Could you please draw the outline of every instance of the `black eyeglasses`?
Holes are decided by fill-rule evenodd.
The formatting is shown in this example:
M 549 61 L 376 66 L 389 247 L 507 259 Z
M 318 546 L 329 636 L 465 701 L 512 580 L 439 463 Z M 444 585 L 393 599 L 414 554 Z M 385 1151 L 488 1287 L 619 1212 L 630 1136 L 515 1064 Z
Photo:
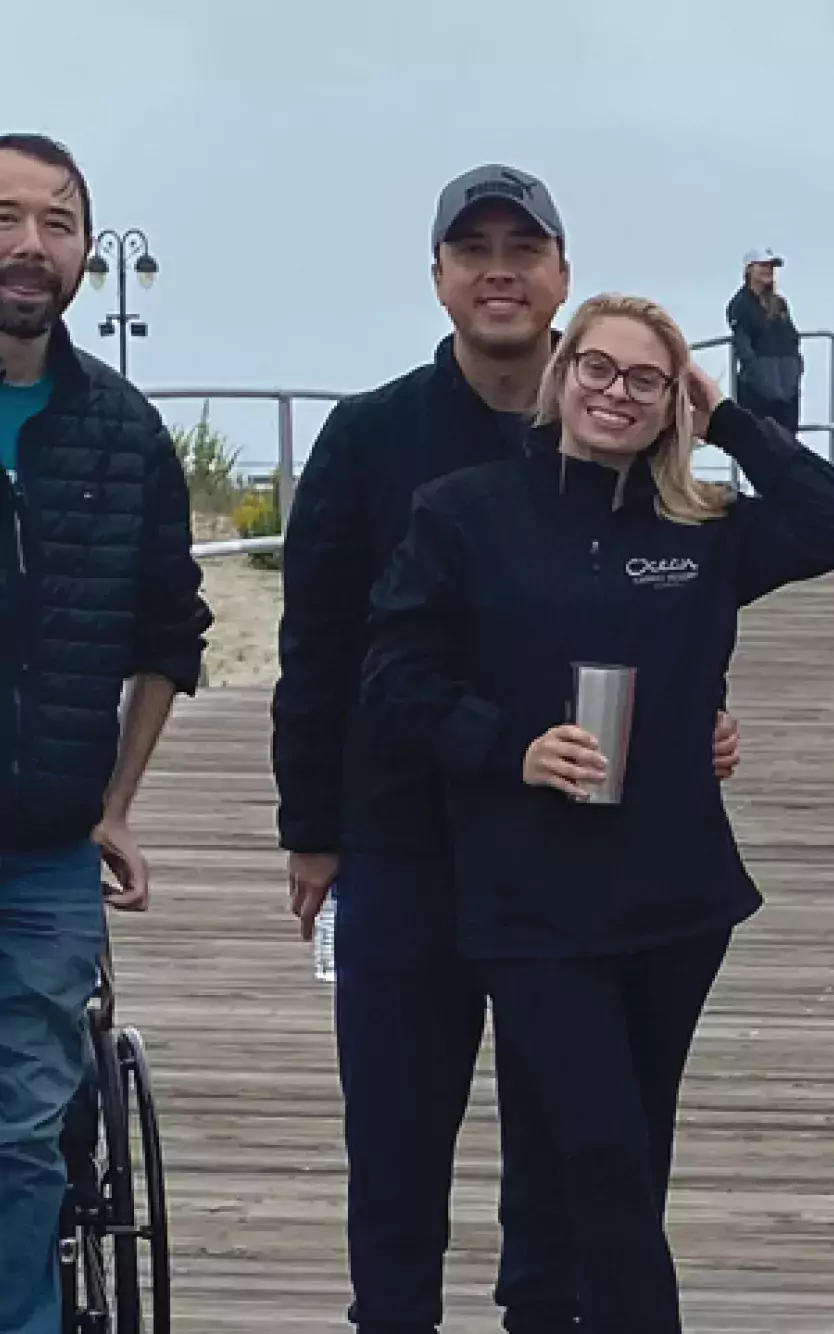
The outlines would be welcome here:
M 637 364 L 625 367 L 619 365 L 605 352 L 595 349 L 587 349 L 574 355 L 573 361 L 578 382 L 584 388 L 591 391 L 605 392 L 621 377 L 625 391 L 629 398 L 636 403 L 648 406 L 658 402 L 675 381 L 658 367 L 650 364 Z

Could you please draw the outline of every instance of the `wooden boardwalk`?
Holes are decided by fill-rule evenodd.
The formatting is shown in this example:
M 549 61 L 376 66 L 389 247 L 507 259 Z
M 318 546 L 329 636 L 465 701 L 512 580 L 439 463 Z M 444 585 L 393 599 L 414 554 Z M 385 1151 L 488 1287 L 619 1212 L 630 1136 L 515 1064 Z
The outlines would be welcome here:
M 175 1250 L 175 1328 L 183 1334 L 327 1333 L 343 1327 L 347 1290 L 343 1234 L 345 1181 L 329 990 L 313 983 L 310 957 L 287 914 L 284 860 L 275 848 L 268 756 L 268 701 L 264 692 L 214 689 L 179 707 L 142 796 L 136 820 L 152 859 L 155 901 L 148 917 L 114 920 L 120 1019 L 140 1026 L 147 1039 L 163 1119 Z M 780 595 L 746 615 L 731 696 L 744 728 L 744 765 L 727 794 L 747 856 L 767 896 L 767 908 L 740 935 L 700 1033 L 685 1091 L 672 1216 L 690 1334 L 833 1334 L 834 1322 L 834 582 L 824 582 Z M 497 1145 L 492 1087 L 485 1058 L 461 1146 L 449 1280 L 449 1330 L 482 1334 L 499 1329 L 489 1293 L 495 1270 Z

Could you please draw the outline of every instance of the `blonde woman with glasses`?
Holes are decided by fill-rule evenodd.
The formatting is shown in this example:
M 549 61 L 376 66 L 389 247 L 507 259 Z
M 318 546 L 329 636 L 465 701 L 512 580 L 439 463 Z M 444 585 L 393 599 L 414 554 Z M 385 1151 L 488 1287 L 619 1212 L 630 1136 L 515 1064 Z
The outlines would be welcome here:
M 712 765 L 713 714 L 733 652 L 739 609 L 780 586 L 834 569 L 834 469 L 771 421 L 760 422 L 732 402 L 691 360 L 685 338 L 670 316 L 648 300 L 601 295 L 579 308 L 543 377 L 539 415 L 523 458 L 464 471 L 417 491 L 410 530 L 377 590 L 362 693 L 383 745 L 426 755 L 447 773 L 461 945 L 478 967 L 492 1001 L 496 1039 L 548 1122 L 568 1193 L 579 1302 L 587 1334 L 679 1334 L 677 1281 L 663 1225 L 679 1085 L 696 1025 L 736 926 L 757 911 L 761 898 L 740 860 Z M 597 738 L 566 720 L 576 663 L 621 664 L 634 673 L 633 715 L 623 789 L 616 805 L 596 802 L 608 765 Z M 752 498 L 695 479 L 690 466 L 699 437 L 720 448 L 741 467 L 758 493 Z

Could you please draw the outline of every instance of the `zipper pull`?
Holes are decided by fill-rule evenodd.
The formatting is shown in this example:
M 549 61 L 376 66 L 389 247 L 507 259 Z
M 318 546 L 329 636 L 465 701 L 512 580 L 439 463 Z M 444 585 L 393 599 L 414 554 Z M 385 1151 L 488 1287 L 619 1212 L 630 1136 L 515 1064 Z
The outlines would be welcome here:
M 598 573 L 600 568 L 599 554 L 600 552 L 600 544 L 599 540 L 595 539 L 591 541 L 590 552 L 593 570 Z
M 17 478 L 12 487 L 14 502 L 14 513 L 13 518 L 18 569 L 20 576 L 25 577 L 27 572 L 23 539 L 21 514 L 22 494 Z

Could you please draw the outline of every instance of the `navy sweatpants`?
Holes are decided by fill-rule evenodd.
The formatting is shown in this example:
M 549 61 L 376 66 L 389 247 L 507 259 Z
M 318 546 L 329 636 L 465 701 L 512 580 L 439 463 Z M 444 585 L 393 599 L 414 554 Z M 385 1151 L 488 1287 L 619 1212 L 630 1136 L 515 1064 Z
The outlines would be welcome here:
M 497 1054 L 511 1053 L 526 1094 L 545 1120 L 562 1169 L 550 1188 L 561 1190 L 571 1219 L 583 1334 L 681 1334 L 677 1284 L 663 1222 L 670 1170 L 678 1089 L 696 1025 L 728 946 L 729 932 L 723 931 L 632 956 L 588 959 L 505 959 L 483 963 L 479 969 L 492 1002 Z
M 444 861 L 348 856 L 340 871 L 336 920 L 336 1015 L 349 1163 L 348 1240 L 355 1301 L 350 1315 L 362 1334 L 432 1334 L 442 1318 L 443 1269 L 449 1234 L 449 1202 L 456 1140 L 468 1099 L 485 1017 L 485 995 L 476 973 L 457 952 L 450 868 Z M 503 1248 L 496 1302 L 508 1308 L 504 1323 L 511 1334 L 568 1334 L 575 1330 L 576 1286 L 573 1254 L 558 1185 L 558 1167 L 538 1105 L 530 1101 L 510 1048 L 498 1067 L 504 1158 L 501 1213 Z

